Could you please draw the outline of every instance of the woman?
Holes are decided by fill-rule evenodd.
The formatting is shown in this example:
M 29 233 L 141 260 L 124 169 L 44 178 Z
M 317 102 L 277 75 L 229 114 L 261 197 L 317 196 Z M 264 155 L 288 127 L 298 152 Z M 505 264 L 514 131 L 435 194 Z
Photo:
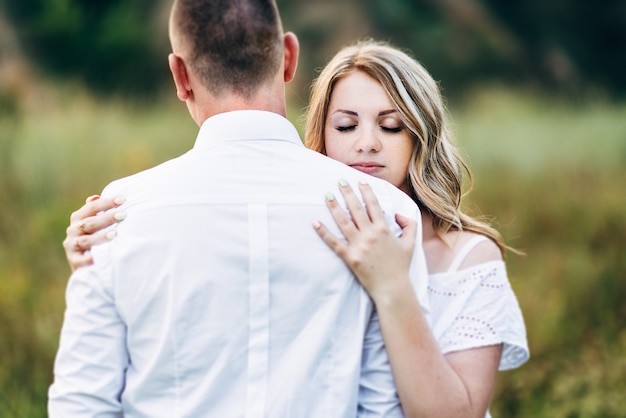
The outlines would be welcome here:
M 327 196 L 327 204 L 346 240 L 336 238 L 318 221 L 313 225 L 320 236 L 350 267 L 375 303 L 401 401 L 406 415 L 424 417 L 486 417 L 498 370 L 520 366 L 529 357 L 522 316 L 506 275 L 503 254 L 507 247 L 493 228 L 462 213 L 460 209 L 462 171 L 469 172 L 455 148 L 448 130 L 443 102 L 437 84 L 423 67 L 408 55 L 388 45 L 371 42 L 364 42 L 341 50 L 324 69 L 313 85 L 306 127 L 305 141 L 307 146 L 362 171 L 389 181 L 414 199 L 422 211 L 423 241 L 429 273 L 429 293 L 432 312 L 430 325 L 421 311 L 408 277 L 410 257 L 414 243 L 409 233 L 398 238 L 390 233 L 375 197 L 367 184 L 359 185 L 366 210 L 349 186 L 340 181 L 340 188 L 350 214 L 349 218 L 333 195 Z M 90 255 L 82 250 L 112 237 L 98 230 L 124 217 L 113 211 L 95 215 L 123 202 L 93 198 L 72 216 L 64 245 L 72 268 L 91 263 Z M 398 223 L 405 228 L 411 228 L 411 221 L 399 217 Z

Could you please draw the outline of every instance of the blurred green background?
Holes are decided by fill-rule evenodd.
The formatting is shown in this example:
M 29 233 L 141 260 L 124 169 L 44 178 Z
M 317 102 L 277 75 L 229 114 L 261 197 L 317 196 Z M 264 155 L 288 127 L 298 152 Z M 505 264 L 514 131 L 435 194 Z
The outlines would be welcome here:
M 626 210 L 626 1 L 593 2 L 580 0 L 438 0 L 278 0 L 286 29 L 297 32 L 303 47 L 298 76 L 289 89 L 290 119 L 301 126 L 310 81 L 339 47 L 363 36 L 386 40 L 411 51 L 439 81 L 448 99 L 458 143 L 475 173 L 475 187 L 465 203 L 470 212 L 491 218 L 510 244 L 525 251 L 527 256 L 507 256 L 509 275 L 525 315 L 532 358 L 522 368 L 500 374 L 491 413 L 496 417 L 626 417 Z M 71 212 L 111 180 L 144 169 L 191 148 L 197 129 L 174 94 L 166 64 L 168 48 L 166 25 L 170 2 L 149 0 L 0 0 L 0 417 L 43 417 L 65 304 L 64 292 L 69 272 L 61 245 Z

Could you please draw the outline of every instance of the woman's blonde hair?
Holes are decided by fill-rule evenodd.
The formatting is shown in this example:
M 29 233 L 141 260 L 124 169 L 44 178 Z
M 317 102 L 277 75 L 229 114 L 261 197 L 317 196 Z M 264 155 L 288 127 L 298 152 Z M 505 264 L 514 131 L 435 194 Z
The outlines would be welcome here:
M 447 242 L 444 235 L 451 230 L 466 230 L 485 235 L 494 241 L 503 253 L 507 247 L 498 231 L 490 226 L 463 213 L 460 206 L 462 195 L 462 173 L 467 172 L 470 186 L 472 180 L 469 168 L 459 155 L 448 127 L 446 110 L 438 85 L 422 65 L 406 53 L 385 43 L 370 41 L 364 41 L 341 49 L 321 72 L 318 78 L 313 82 L 307 115 L 305 133 L 305 143 L 308 148 L 326 154 L 324 128 L 332 92 L 336 83 L 344 77 L 356 71 L 365 73 L 380 83 L 394 103 L 414 141 L 414 145 L 408 172 L 410 195 L 422 210 L 431 214 L 436 234 Z

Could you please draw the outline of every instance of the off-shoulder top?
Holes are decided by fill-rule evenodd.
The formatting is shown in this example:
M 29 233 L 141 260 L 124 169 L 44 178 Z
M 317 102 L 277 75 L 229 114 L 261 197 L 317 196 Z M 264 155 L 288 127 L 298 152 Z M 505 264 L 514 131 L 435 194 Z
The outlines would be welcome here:
M 476 236 L 469 240 L 456 255 L 448 270 L 444 272 L 429 275 L 429 294 L 431 306 L 431 322 L 434 335 L 441 351 L 445 353 L 503 343 L 503 351 L 498 370 L 506 370 L 521 366 L 529 357 L 529 352 L 524 321 L 518 302 L 509 282 L 504 262 L 500 260 L 490 261 L 459 270 L 459 266 L 468 254 L 478 243 L 488 239 L 484 236 Z

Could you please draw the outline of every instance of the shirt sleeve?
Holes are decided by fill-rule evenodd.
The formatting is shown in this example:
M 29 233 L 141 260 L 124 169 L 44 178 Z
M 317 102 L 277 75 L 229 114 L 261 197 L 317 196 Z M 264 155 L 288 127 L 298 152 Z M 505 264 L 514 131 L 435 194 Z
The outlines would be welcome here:
M 362 373 L 359 392 L 359 405 L 357 417 L 361 418 L 378 417 L 404 417 L 391 369 L 387 352 L 385 348 L 377 313 L 374 311 L 367 329 L 362 360 Z M 428 295 L 428 276 L 425 258 L 421 241 L 422 232 L 421 217 L 419 211 L 414 202 L 401 193 L 400 196 L 394 195 L 393 205 L 386 208 L 385 194 L 376 195 L 381 201 L 389 226 L 396 235 L 400 235 L 402 231 L 395 221 L 395 214 L 399 213 L 417 221 L 416 240 L 409 276 L 413 286 L 423 313 L 430 324 L 430 307 Z
M 77 269 L 70 278 L 66 293 L 66 310 L 57 354 L 54 367 L 54 381 L 49 390 L 48 411 L 50 418 L 63 417 L 122 417 L 121 396 L 124 386 L 124 376 L 129 360 L 125 344 L 126 328 L 116 310 L 112 294 L 103 284 L 103 274 L 94 265 Z
M 423 243 L 421 238 L 423 234 L 423 226 L 421 222 L 421 217 L 418 209 L 416 209 L 414 218 L 417 222 L 416 238 L 414 251 L 410 268 L 409 276 L 414 288 L 422 312 L 425 317 L 427 322 L 431 325 L 431 310 L 428 289 L 428 283 L 429 279 L 425 255 L 423 248 Z
M 383 340 L 377 313 L 374 310 L 366 330 L 363 349 L 361 375 L 359 387 L 359 393 L 358 418 L 389 417 L 404 417 L 391 371 L 391 368 Z

